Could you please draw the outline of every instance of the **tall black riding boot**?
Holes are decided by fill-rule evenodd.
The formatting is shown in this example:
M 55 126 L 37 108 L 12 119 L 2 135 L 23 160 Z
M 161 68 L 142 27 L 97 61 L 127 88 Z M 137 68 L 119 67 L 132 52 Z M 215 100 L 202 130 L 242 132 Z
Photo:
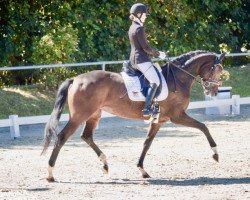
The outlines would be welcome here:
M 147 92 L 147 94 L 145 104 L 143 111 L 143 116 L 146 117 L 147 117 L 153 114 L 152 103 L 153 99 L 154 99 L 157 88 L 157 86 L 154 82 L 154 84 L 151 84 Z

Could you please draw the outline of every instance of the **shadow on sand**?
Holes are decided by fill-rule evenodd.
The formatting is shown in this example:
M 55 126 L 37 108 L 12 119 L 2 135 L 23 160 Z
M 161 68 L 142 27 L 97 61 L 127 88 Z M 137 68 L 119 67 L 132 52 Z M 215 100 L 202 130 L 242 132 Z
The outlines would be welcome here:
M 190 186 L 211 185 L 223 185 L 244 184 L 250 184 L 250 177 L 234 178 L 219 178 L 201 177 L 197 177 L 199 178 L 191 179 L 178 179 L 174 180 L 164 179 L 143 179 L 139 180 L 121 179 L 113 179 L 110 181 L 106 181 L 86 182 L 74 182 L 60 181 L 57 183 L 76 184 L 82 184 L 86 185 L 90 184 L 96 185 L 94 184 L 101 185 L 159 185 L 180 186 Z

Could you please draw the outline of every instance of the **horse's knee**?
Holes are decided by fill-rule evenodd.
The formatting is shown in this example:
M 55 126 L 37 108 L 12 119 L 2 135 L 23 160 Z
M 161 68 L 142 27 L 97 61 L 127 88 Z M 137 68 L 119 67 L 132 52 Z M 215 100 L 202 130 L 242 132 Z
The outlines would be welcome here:
M 204 123 L 200 123 L 199 126 L 200 124 L 200 130 L 204 132 L 209 132 L 209 131 L 207 127 Z
M 82 140 L 86 142 L 87 138 L 85 134 L 82 134 L 81 137 Z
M 84 132 L 81 136 L 81 139 L 87 143 L 88 144 L 90 144 L 91 140 L 92 142 L 92 137 L 88 134 L 84 134 Z

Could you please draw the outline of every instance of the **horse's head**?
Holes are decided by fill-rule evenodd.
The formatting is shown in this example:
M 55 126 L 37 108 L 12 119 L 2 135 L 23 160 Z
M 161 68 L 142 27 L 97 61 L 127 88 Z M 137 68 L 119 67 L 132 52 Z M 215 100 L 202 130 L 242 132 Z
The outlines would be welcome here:
M 207 95 L 216 96 L 218 93 L 218 87 L 221 85 L 220 80 L 221 72 L 223 71 L 222 60 L 223 60 L 225 56 L 225 52 L 218 57 L 215 54 L 214 56 L 215 58 L 213 62 L 212 66 L 206 67 L 205 68 L 200 75 L 202 79 L 202 84 L 204 91 L 205 94 Z

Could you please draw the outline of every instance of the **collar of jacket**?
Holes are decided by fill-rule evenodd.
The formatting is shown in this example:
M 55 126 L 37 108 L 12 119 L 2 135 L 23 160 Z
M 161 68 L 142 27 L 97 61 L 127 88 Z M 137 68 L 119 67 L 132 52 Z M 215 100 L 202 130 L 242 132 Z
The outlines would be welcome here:
M 137 18 L 136 17 L 133 21 L 137 23 L 141 26 L 143 26 L 143 22 L 142 24 L 141 21 Z

